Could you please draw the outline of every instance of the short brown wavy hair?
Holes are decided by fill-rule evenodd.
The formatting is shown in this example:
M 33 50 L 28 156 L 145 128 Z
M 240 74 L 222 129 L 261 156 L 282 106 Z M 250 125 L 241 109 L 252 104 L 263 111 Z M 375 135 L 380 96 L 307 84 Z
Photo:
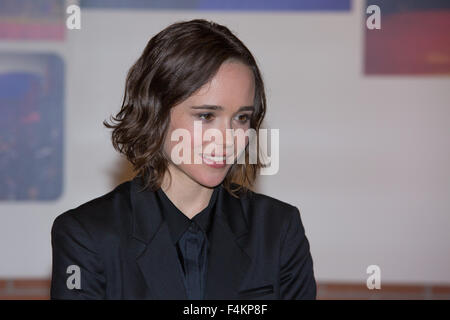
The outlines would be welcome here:
M 145 183 L 145 188 L 149 187 L 154 191 L 159 188 L 168 165 L 168 161 L 164 156 L 162 151 L 164 139 L 170 122 L 170 109 L 186 99 L 211 80 L 224 61 L 239 61 L 251 68 L 255 81 L 255 110 L 250 121 L 250 127 L 256 130 L 257 136 L 266 111 L 266 99 L 263 79 L 256 62 L 248 48 L 225 26 L 202 19 L 177 22 L 167 27 L 150 39 L 141 55 L 128 72 L 122 106 L 117 115 L 112 117 L 116 124 L 102 123 L 108 128 L 112 129 L 112 144 L 118 152 L 124 154 L 132 164 L 138 176 L 143 176 Z M 265 166 L 258 155 L 256 164 L 249 164 L 248 144 L 245 151 L 245 164 L 233 163 L 222 184 L 233 196 L 237 197 L 235 192 L 246 191 L 252 187 L 260 168 Z

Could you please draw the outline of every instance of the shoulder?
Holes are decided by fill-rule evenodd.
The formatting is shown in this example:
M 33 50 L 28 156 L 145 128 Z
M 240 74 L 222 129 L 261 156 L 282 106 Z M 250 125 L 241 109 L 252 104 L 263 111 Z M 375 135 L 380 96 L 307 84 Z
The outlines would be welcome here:
M 111 235 L 116 233 L 112 231 L 123 229 L 124 224 L 127 224 L 128 217 L 121 215 L 121 212 L 128 212 L 130 207 L 129 198 L 130 180 L 120 184 L 107 193 L 86 202 L 74 208 L 67 210 L 56 217 L 52 226 L 52 233 L 64 231 L 69 232 L 74 232 L 74 230 L 82 230 L 90 235 L 96 234 Z
M 277 243 L 285 243 L 284 239 L 291 239 L 298 236 L 300 240 L 304 238 L 305 233 L 299 209 L 295 205 L 272 196 L 251 190 L 245 192 L 239 192 L 239 198 L 235 202 L 240 202 L 242 209 L 244 219 L 248 229 L 258 239 L 266 239 L 263 241 L 269 241 L 268 245 L 274 245 Z M 239 216 L 233 211 L 225 214 L 231 217 Z M 278 241 L 273 240 L 278 239 Z
M 295 215 L 299 215 L 300 213 L 297 206 L 269 195 L 250 190 L 246 190 L 248 191 L 240 194 L 240 200 L 248 215 L 260 220 L 269 220 L 274 222 L 277 221 L 284 224 L 288 223 L 293 219 Z

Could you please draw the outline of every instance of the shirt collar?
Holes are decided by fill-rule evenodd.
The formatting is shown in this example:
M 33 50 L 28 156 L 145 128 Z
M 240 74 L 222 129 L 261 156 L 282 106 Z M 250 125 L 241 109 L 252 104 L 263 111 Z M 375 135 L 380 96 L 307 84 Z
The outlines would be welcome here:
M 157 198 L 161 206 L 164 218 L 168 224 L 169 229 L 173 243 L 175 244 L 193 221 L 198 224 L 201 229 L 207 234 L 208 231 L 211 224 L 211 220 L 214 213 L 215 206 L 217 195 L 219 190 L 219 186 L 214 188 L 208 206 L 197 214 L 191 219 L 190 219 L 177 208 L 160 187 L 156 192 Z

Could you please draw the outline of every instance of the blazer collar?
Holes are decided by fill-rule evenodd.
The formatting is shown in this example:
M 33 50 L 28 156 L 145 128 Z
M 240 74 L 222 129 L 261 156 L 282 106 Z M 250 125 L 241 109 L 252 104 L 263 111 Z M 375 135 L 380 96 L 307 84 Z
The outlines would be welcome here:
M 199 212 L 191 219 L 182 213 L 168 197 L 160 187 L 155 193 L 159 204 L 162 209 L 163 216 L 169 227 L 169 228 L 174 246 L 192 222 L 195 221 L 206 235 L 208 233 L 214 211 L 217 194 L 219 190 L 219 187 L 214 188 L 209 202 L 206 208 Z
M 178 299 L 183 300 L 187 299 L 182 272 L 175 246 L 173 246 L 168 226 L 164 218 L 154 192 L 150 190 L 143 190 L 144 185 L 142 177 L 137 176 L 131 181 L 130 194 L 133 221 L 132 226 L 132 237 L 141 242 L 144 246 L 135 259 L 153 296 L 158 299 Z M 241 286 L 244 275 L 252 259 L 246 250 L 246 244 L 248 229 L 245 213 L 248 209 L 245 202 L 233 196 L 220 184 L 216 201 L 216 216 L 213 220 L 210 231 L 205 299 L 230 299 L 237 298 L 237 292 Z

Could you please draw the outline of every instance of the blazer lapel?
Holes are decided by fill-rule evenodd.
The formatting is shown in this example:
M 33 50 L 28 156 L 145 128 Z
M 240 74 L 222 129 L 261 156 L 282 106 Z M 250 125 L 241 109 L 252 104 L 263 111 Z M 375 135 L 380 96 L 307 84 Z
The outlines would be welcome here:
M 245 246 L 248 234 L 248 230 L 240 200 L 235 198 L 228 193 L 221 184 L 216 205 L 216 215 L 211 226 L 209 244 L 207 277 L 205 293 L 205 299 L 237 299 L 239 290 L 243 283 L 243 280 L 251 261 L 249 254 L 245 250 Z
M 136 262 L 141 271 L 153 297 L 157 299 L 172 299 L 183 300 L 187 299 L 186 290 L 184 284 L 183 276 L 176 249 L 172 244 L 167 223 L 162 218 L 161 211 L 155 197 L 154 192 L 147 190 L 140 192 L 143 185 L 140 177 L 135 177 L 131 184 L 131 198 L 133 214 L 133 237 L 145 245 L 142 251 L 140 251 L 136 257 Z
M 154 192 L 147 190 L 140 192 L 143 187 L 143 181 L 141 177 L 136 177 L 132 180 L 130 193 L 133 215 L 133 225 L 132 236 L 142 244 L 142 249 L 137 253 L 136 261 L 153 296 L 158 299 L 171 299 L 186 300 L 187 296 L 183 276 L 176 249 L 172 244 L 167 223 L 163 220 L 161 210 L 156 199 Z M 209 235 L 207 278 L 205 292 L 205 299 L 237 299 L 239 290 L 242 286 L 244 277 L 251 261 L 250 257 L 245 249 L 248 232 L 247 226 L 240 200 L 230 195 L 221 184 L 216 204 L 215 213 Z

